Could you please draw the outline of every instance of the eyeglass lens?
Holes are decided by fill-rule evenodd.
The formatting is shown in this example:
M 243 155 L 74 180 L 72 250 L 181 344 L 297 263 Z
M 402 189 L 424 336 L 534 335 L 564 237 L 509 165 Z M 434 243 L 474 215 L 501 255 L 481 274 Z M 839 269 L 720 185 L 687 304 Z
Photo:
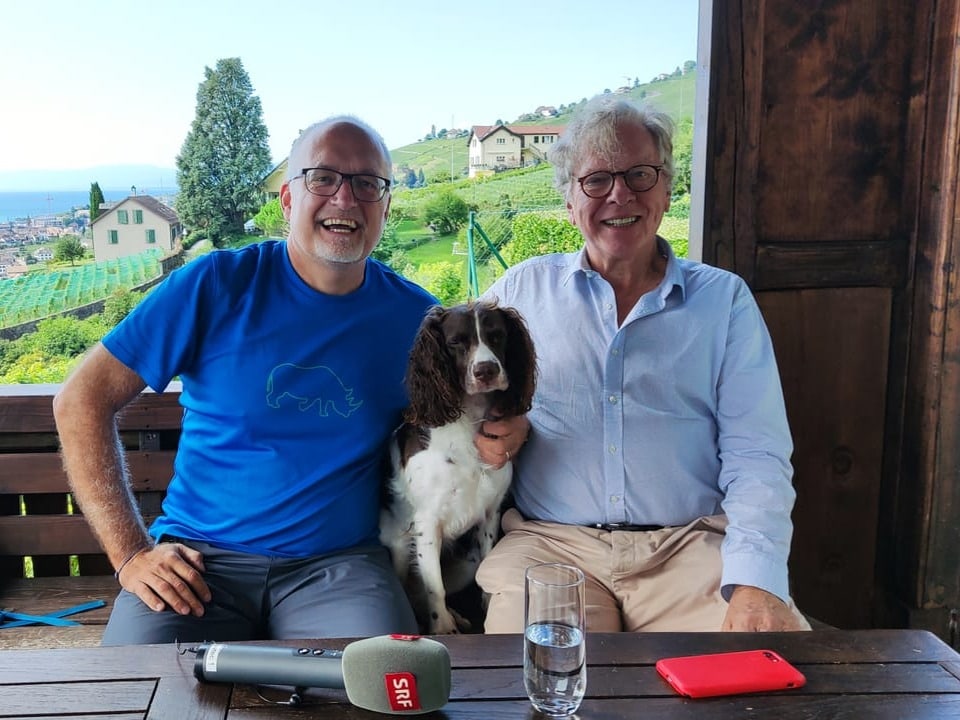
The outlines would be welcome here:
M 307 190 L 314 194 L 322 196 L 331 196 L 337 193 L 345 179 L 349 179 L 354 196 L 357 200 L 365 202 L 376 202 L 383 198 L 389 183 L 379 176 L 363 174 L 347 174 L 324 168 L 304 169 L 304 179 Z
M 659 167 L 650 165 L 637 165 L 625 171 L 616 172 L 598 171 L 587 175 L 579 179 L 580 184 L 585 194 L 594 198 L 604 197 L 612 191 L 617 176 L 622 176 L 628 188 L 634 192 L 646 192 L 656 185 L 659 177 Z

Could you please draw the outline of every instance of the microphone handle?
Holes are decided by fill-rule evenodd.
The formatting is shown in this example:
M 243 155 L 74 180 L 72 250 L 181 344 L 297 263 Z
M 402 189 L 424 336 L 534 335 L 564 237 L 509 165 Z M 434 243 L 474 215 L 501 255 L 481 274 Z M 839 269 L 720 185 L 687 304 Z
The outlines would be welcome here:
M 194 674 L 198 680 L 212 682 L 228 682 L 255 685 L 279 685 L 297 687 L 344 688 L 341 651 L 324 649 L 238 645 L 214 643 L 198 646 L 194 667 Z

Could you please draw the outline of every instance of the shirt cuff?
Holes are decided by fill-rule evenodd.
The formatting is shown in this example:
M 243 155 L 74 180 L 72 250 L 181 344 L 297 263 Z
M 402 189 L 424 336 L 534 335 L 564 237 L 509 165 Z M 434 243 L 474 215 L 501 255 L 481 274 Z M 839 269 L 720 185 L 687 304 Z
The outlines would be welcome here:
M 735 586 L 744 585 L 753 586 L 774 594 L 787 604 L 790 600 L 788 573 L 787 567 L 782 563 L 763 555 L 746 553 L 740 553 L 732 555 L 724 555 L 723 560 L 723 568 L 721 578 L 721 594 L 728 603 Z

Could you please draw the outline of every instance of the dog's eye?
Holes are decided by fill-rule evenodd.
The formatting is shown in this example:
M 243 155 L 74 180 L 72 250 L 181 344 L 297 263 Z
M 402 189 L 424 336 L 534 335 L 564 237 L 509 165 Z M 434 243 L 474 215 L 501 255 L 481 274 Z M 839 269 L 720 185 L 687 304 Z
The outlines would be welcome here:
M 452 347 L 456 347 L 462 345 L 466 343 L 468 339 L 466 335 L 461 334 L 458 334 L 448 337 L 447 344 Z
M 493 344 L 498 345 L 502 344 L 505 340 L 505 331 L 498 329 L 493 329 L 486 332 L 487 342 Z

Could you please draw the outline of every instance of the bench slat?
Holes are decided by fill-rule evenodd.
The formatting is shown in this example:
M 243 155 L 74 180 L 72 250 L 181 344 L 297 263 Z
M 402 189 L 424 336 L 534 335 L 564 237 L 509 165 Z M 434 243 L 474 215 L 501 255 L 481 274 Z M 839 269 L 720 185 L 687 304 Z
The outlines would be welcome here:
M 3 401 L 0 405 L 0 433 L 33 433 L 56 432 L 52 409 L 52 398 L 59 386 L 46 385 L 37 387 L 8 385 L 2 386 Z M 178 391 L 160 393 L 144 392 L 123 410 L 118 419 L 119 430 L 175 430 L 181 427 L 183 409 L 179 403 L 179 382 L 170 386 Z
M 64 493 L 69 491 L 60 456 L 53 452 L 40 453 L 10 453 L 0 454 L 0 494 Z M 135 492 L 165 490 L 172 475 L 175 450 L 144 451 L 127 451 L 126 456 L 132 479 L 132 486 Z
M 16 556 L 102 554 L 102 551 L 83 515 L 27 515 L 25 516 L 0 516 L 0 554 Z M 144 521 L 149 525 L 155 518 L 147 516 Z

